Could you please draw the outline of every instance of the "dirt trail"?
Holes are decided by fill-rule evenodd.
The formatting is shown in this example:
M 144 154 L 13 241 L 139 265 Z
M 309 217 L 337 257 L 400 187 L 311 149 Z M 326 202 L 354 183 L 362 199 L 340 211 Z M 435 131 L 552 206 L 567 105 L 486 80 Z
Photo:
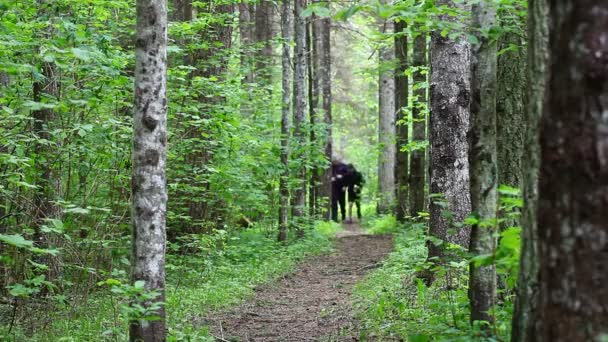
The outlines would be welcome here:
M 347 224 L 344 231 L 338 234 L 334 253 L 311 258 L 302 264 L 292 273 L 270 284 L 263 285 L 256 290 L 255 297 L 242 305 L 229 311 L 213 315 L 211 330 L 217 340 L 224 341 L 353 341 L 357 340 L 351 333 L 354 319 L 350 299 L 352 286 L 372 269 L 376 268 L 384 257 L 392 248 L 392 240 L 391 236 L 365 235 L 357 224 Z

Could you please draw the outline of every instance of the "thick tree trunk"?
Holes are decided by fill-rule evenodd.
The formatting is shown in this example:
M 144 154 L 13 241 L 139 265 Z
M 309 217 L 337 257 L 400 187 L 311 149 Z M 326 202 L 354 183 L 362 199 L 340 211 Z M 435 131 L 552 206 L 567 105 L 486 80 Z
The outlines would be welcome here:
M 400 150 L 408 144 L 408 134 L 409 126 L 407 114 L 408 98 L 409 94 L 408 87 L 408 76 L 404 73 L 408 67 L 407 55 L 408 51 L 407 42 L 407 37 L 404 32 L 406 24 L 402 21 L 397 21 L 395 24 L 395 31 L 398 35 L 395 36 L 395 55 L 397 63 L 395 74 L 395 101 L 396 123 L 396 155 L 395 176 L 396 198 L 396 218 L 401 222 L 405 221 L 407 214 L 408 202 L 408 183 L 409 185 L 408 173 L 409 167 L 408 158 L 409 152 Z
M 430 155 L 430 193 L 439 195 L 441 199 L 436 197 L 430 200 L 430 220 L 429 233 L 438 238 L 468 248 L 470 232 L 467 228 L 459 230 L 453 234 L 448 234 L 448 229 L 452 227 L 451 222 L 462 222 L 470 212 L 468 145 L 466 134 L 469 124 L 470 84 L 470 46 L 466 39 L 451 40 L 441 36 L 440 32 L 433 32 L 431 38 L 430 113 L 430 125 L 429 129 L 431 150 Z M 442 248 L 430 242 L 428 242 L 429 258 L 442 257 Z M 441 0 L 436 4 L 456 7 L 468 12 L 471 8 L 463 4 L 455 4 L 448 0 Z M 441 214 L 444 209 L 452 213 L 451 220 Z M 443 20 L 454 20 L 446 16 Z
M 282 12 L 282 23 L 281 21 L 283 42 L 282 49 L 282 103 L 281 136 L 281 163 L 284 171 L 280 179 L 279 231 L 278 238 L 279 241 L 286 241 L 287 239 L 289 224 L 289 189 L 288 185 L 289 177 L 289 149 L 290 127 L 291 101 L 292 90 L 291 88 L 292 68 L 290 55 L 293 26 L 291 1 L 284 1 Z
M 606 66 L 608 47 L 606 32 L 608 25 L 608 3 L 601 1 L 551 0 L 550 4 L 549 75 L 546 104 L 541 121 L 541 158 L 538 211 L 538 233 L 540 268 L 540 299 L 536 335 L 540 341 L 602 341 L 608 332 L 608 244 L 608 120 L 606 113 L 608 106 L 608 70 Z
M 165 275 L 165 251 L 166 235 L 165 228 L 167 195 L 165 170 L 167 134 L 166 127 L 167 110 L 166 83 L 167 67 L 166 63 L 167 31 L 167 10 L 165 2 L 152 0 L 137 0 L 136 60 L 135 77 L 135 107 L 133 120 L 132 189 L 132 214 L 133 230 L 132 253 L 132 281 L 145 281 L 145 290 L 159 292 L 160 296 L 152 301 L 164 301 Z M 141 320 L 130 322 L 130 341 L 165 341 L 165 311 L 163 307 L 156 313 L 161 319 L 152 321 Z M 150 302 L 136 304 L 150 306 Z
M 307 68 L 306 49 L 306 19 L 300 16 L 305 6 L 305 0 L 295 0 L 295 9 L 294 13 L 295 21 L 295 47 L 294 54 L 295 58 L 294 63 L 294 90 L 293 94 L 294 112 L 294 136 L 300 149 L 298 157 L 298 167 L 295 175 L 300 181 L 300 185 L 295 189 L 293 213 L 294 217 L 301 217 L 305 216 L 307 179 L 304 164 L 306 156 L 304 149 L 307 143 L 306 118 L 307 101 L 306 96 L 306 72 Z
M 496 246 L 496 226 L 495 221 L 497 214 L 498 201 L 497 194 L 497 181 L 498 173 L 497 168 L 496 125 L 497 51 L 496 42 L 478 34 L 479 44 L 472 46 L 471 80 L 471 116 L 469 161 L 470 165 L 471 203 L 473 213 L 480 222 L 472 226 L 470 246 L 469 250 L 473 256 L 486 255 L 494 253 Z M 478 321 L 484 321 L 493 322 L 494 318 L 489 311 L 495 303 L 496 293 L 496 272 L 495 265 L 476 265 L 472 262 L 470 266 L 469 295 L 471 310 L 471 322 Z M 496 10 L 492 4 L 481 2 L 472 7 L 474 29 L 480 31 L 486 30 L 494 25 L 496 20 Z
M 272 40 L 274 36 L 273 29 L 273 24 L 274 6 L 271 0 L 261 0 L 257 5 L 255 13 L 255 41 L 262 46 L 256 55 L 256 71 L 257 81 L 269 83 L 272 74 L 270 69 L 273 65 L 273 57 Z
M 427 90 L 424 85 L 427 80 L 426 72 L 421 69 L 427 66 L 427 58 L 426 35 L 422 30 L 414 40 L 413 59 L 413 65 L 419 69 L 413 74 L 415 100 L 412 111 L 413 127 L 412 140 L 422 146 L 426 139 L 426 122 Z M 425 166 L 426 148 L 417 146 L 411 155 L 411 164 L 409 184 L 410 215 L 415 218 L 419 213 L 424 211 L 425 195 L 424 191 L 426 170 Z
M 395 85 L 394 72 L 391 65 L 395 57 L 395 51 L 393 46 L 380 46 L 379 55 L 379 127 L 378 133 L 379 140 L 379 153 L 378 176 L 379 196 L 377 209 L 378 213 L 384 214 L 391 213 L 395 202 L 395 164 L 396 152 L 395 139 L 396 133 L 395 118 Z M 384 20 L 380 22 L 380 28 L 381 32 L 389 34 L 393 32 L 394 24 L 391 20 Z
M 499 171 L 498 178 L 499 184 L 505 184 L 513 187 L 520 188 L 522 176 L 522 168 L 521 164 L 525 129 L 524 113 L 525 109 L 526 71 L 526 52 L 524 48 L 524 38 L 515 33 L 508 33 L 500 39 L 501 50 L 515 44 L 521 49 L 514 51 L 507 51 L 498 57 L 498 85 L 496 109 L 497 115 L 497 147 Z
M 546 0 L 529 0 L 527 69 L 528 80 L 525 119 L 525 141 L 521 164 L 523 172 L 522 177 L 522 194 L 524 201 L 521 218 L 522 232 L 522 240 L 516 302 L 512 322 L 512 341 L 536 341 L 535 323 L 538 319 L 538 235 L 536 218 L 538 197 L 538 175 L 540 163 L 539 133 L 538 125 L 543 109 L 545 97 L 545 89 L 547 76 L 546 69 L 548 57 L 548 11 Z

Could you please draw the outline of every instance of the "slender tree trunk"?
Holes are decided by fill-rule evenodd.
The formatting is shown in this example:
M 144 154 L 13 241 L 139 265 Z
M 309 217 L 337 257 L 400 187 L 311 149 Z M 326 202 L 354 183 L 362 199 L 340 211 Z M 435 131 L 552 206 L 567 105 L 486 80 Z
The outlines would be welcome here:
M 378 205 L 377 209 L 378 213 L 386 214 L 391 212 L 395 202 L 395 168 L 396 148 L 395 144 L 396 130 L 395 121 L 396 117 L 395 112 L 395 85 L 394 72 L 391 64 L 395 57 L 395 49 L 391 46 L 381 46 L 379 52 L 379 151 L 378 177 L 379 193 Z M 380 21 L 380 31 L 389 34 L 394 30 L 394 23 L 390 20 L 384 20 Z
M 546 69 L 548 57 L 548 10 L 546 0 L 529 0 L 527 71 L 528 76 L 527 95 L 525 118 L 525 137 L 524 150 L 521 163 L 523 172 L 522 191 L 524 202 L 521 219 L 522 231 L 522 242 L 516 299 L 512 323 L 512 341 L 536 341 L 535 323 L 538 319 L 538 241 L 538 234 L 536 218 L 536 214 L 538 207 L 538 175 L 540 163 L 539 133 L 538 126 L 539 120 L 543 111 L 547 76 Z
M 427 79 L 426 70 L 422 70 L 427 66 L 427 49 L 426 44 L 427 36 L 422 30 L 414 40 L 413 59 L 413 66 L 419 69 L 413 74 L 415 103 L 412 110 L 413 128 L 413 132 L 412 140 L 422 146 L 426 139 L 426 134 L 427 90 L 425 86 Z M 425 180 L 426 170 L 425 166 L 426 148 L 417 146 L 411 155 L 411 166 L 409 183 L 410 215 L 413 217 L 417 217 L 419 213 L 424 211 L 425 197 Z
M 281 25 L 282 29 L 283 42 L 282 47 L 282 109 L 281 132 L 281 163 L 284 171 L 280 179 L 279 236 L 278 241 L 286 241 L 287 239 L 289 224 L 289 189 L 288 185 L 289 177 L 289 147 L 290 129 L 291 97 L 292 91 L 291 87 L 292 69 L 290 52 L 290 48 L 293 32 L 293 26 L 291 1 L 284 1 L 283 4 Z
M 144 281 L 146 291 L 156 291 L 161 295 L 152 301 L 164 302 L 165 277 L 166 209 L 167 197 L 165 171 L 167 134 L 166 127 L 167 110 L 166 83 L 167 67 L 166 63 L 167 31 L 167 13 L 166 2 L 153 0 L 137 0 L 136 60 L 135 77 L 135 108 L 133 120 L 134 129 L 132 163 L 132 214 L 133 230 L 132 253 L 132 278 L 133 282 Z M 138 320 L 130 322 L 130 341 L 165 341 L 165 311 L 163 307 L 155 314 L 161 318 L 153 321 Z M 148 301 L 143 303 L 133 303 L 148 306 L 152 303 Z
M 549 76 L 546 105 L 543 109 L 540 129 L 541 155 L 538 212 L 538 232 L 540 271 L 540 298 L 536 335 L 540 341 L 603 341 L 608 333 L 608 224 L 608 120 L 606 113 L 608 106 L 608 73 L 606 67 L 608 48 L 606 29 L 608 25 L 608 3 L 601 1 L 560 1 L 550 0 Z
M 325 156 L 329 162 L 332 158 L 332 101 L 331 78 L 331 17 L 320 19 L 321 24 L 319 28 L 320 44 L 318 51 L 320 60 L 319 65 L 319 74 L 321 105 L 323 113 L 323 121 L 325 125 L 324 140 L 323 144 Z M 331 174 L 329 164 L 324 170 L 322 178 L 322 184 L 319 193 L 319 198 L 325 202 L 324 217 L 328 221 L 330 217 Z M 330 0 L 325 3 L 329 6 Z
M 319 19 L 313 14 L 309 19 L 307 27 L 307 43 L 308 85 L 309 111 L 310 135 L 309 137 L 312 148 L 316 150 L 317 144 L 317 137 L 314 128 L 317 123 L 320 110 L 319 106 L 320 102 L 319 100 L 320 90 L 319 69 L 320 61 L 318 48 L 320 45 L 318 40 L 320 40 L 318 28 L 319 24 Z M 310 171 L 308 195 L 309 193 L 309 213 L 310 217 L 314 217 L 316 212 L 317 206 L 318 185 L 320 181 L 319 168 L 315 166 Z
M 470 246 L 469 250 L 473 256 L 493 254 L 496 246 L 496 226 L 495 222 L 497 215 L 497 183 L 496 110 L 497 70 L 497 51 L 496 42 L 478 33 L 479 44 L 472 46 L 471 81 L 471 88 L 472 100 L 471 105 L 470 152 L 469 156 L 472 211 L 480 222 L 472 226 Z M 495 303 L 496 293 L 496 272 L 495 265 L 477 265 L 470 263 L 469 294 L 471 310 L 471 321 L 484 321 L 493 322 L 494 318 L 489 311 Z M 496 10 L 492 4 L 482 2 L 472 6 L 474 29 L 480 31 L 486 30 L 494 25 L 496 21 Z
M 452 234 L 447 233 L 452 226 L 451 222 L 462 222 L 470 212 L 468 145 L 466 134 L 469 126 L 470 82 L 470 45 L 466 39 L 453 40 L 441 36 L 440 32 L 433 32 L 431 38 L 430 104 L 431 108 L 429 129 L 431 149 L 430 154 L 430 193 L 439 196 L 430 200 L 430 212 L 429 233 L 435 237 L 468 248 L 470 232 L 468 229 L 461 229 Z M 428 242 L 429 258 L 442 257 L 443 253 L 441 246 Z M 449 0 L 441 0 L 436 4 L 456 7 L 465 11 L 470 11 L 470 7 L 460 3 L 456 4 Z M 443 210 L 451 211 L 451 218 L 441 214 Z M 445 16 L 442 20 L 455 20 Z
M 408 51 L 407 40 L 407 36 L 404 31 L 406 26 L 402 20 L 395 23 L 395 54 L 397 62 L 395 73 L 395 100 L 396 122 L 396 159 L 395 174 L 396 200 L 396 218 L 401 222 L 405 221 L 407 215 L 408 201 L 408 187 L 409 179 L 408 173 L 409 167 L 408 158 L 409 152 L 400 150 L 408 144 L 408 134 L 409 127 L 407 111 L 409 91 L 408 90 L 408 77 L 405 73 L 408 67 L 407 55 Z
M 306 4 L 306 0 L 295 0 L 295 9 L 294 13 L 295 21 L 295 47 L 294 54 L 295 58 L 293 103 L 294 101 L 294 137 L 297 141 L 300 150 L 296 176 L 300 181 L 300 185 L 295 189 L 293 213 L 294 217 L 302 217 L 305 215 L 306 201 L 306 190 L 307 186 L 306 171 L 304 164 L 306 156 L 305 147 L 307 143 L 306 120 L 307 99 L 306 98 L 306 72 L 307 68 L 306 51 L 306 19 L 300 16 Z
M 243 83 L 249 83 L 253 82 L 253 76 L 250 53 L 249 52 L 251 45 L 254 41 L 254 24 L 255 12 L 254 5 L 243 1 L 239 3 L 239 27 L 241 51 L 241 67 L 245 68 L 245 78 L 243 79 Z

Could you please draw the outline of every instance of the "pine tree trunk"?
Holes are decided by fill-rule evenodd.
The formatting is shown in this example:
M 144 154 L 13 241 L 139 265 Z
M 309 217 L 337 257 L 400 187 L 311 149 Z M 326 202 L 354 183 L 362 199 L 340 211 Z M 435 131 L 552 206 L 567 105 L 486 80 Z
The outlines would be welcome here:
M 132 214 L 133 230 L 132 253 L 132 281 L 145 281 L 145 290 L 154 291 L 161 295 L 152 301 L 164 301 L 165 275 L 165 250 L 166 236 L 165 227 L 167 194 L 165 170 L 167 134 L 166 127 L 167 110 L 166 83 L 167 67 L 166 63 L 167 31 L 167 10 L 165 1 L 145 0 L 137 0 L 136 60 L 135 77 L 135 99 L 133 123 L 134 134 L 133 138 L 132 171 Z M 139 320 L 130 322 L 130 341 L 165 341 L 165 311 L 163 307 L 156 313 L 161 319 L 152 321 Z M 150 302 L 135 303 L 149 307 Z
M 390 214 L 395 203 L 395 167 L 396 149 L 395 142 L 396 130 L 395 121 L 396 117 L 395 112 L 395 85 L 394 72 L 390 64 L 395 57 L 395 51 L 393 46 L 381 46 L 379 52 L 379 141 L 379 154 L 378 175 L 379 195 L 377 211 L 382 214 Z M 388 34 L 392 33 L 395 24 L 390 20 L 384 20 L 380 22 L 380 28 L 381 32 Z
M 426 75 L 421 69 L 427 66 L 427 61 L 426 34 L 422 30 L 414 40 L 413 59 L 413 66 L 419 68 L 413 75 L 414 92 L 415 102 L 412 109 L 413 129 L 412 141 L 417 142 L 422 146 L 426 139 L 426 108 L 427 100 L 426 93 L 427 91 L 423 84 L 427 82 Z M 417 217 L 419 213 L 424 211 L 425 193 L 425 176 L 426 172 L 425 165 L 426 149 L 423 147 L 417 147 L 411 154 L 411 166 L 409 183 L 410 215 L 413 217 Z
M 255 39 L 256 43 L 262 43 L 262 47 L 256 55 L 256 71 L 257 81 L 260 82 L 270 83 L 272 74 L 270 69 L 273 64 L 273 53 L 272 40 L 274 35 L 273 30 L 273 24 L 272 20 L 274 13 L 274 6 L 271 0 L 261 0 L 257 5 L 255 13 Z
M 498 203 L 497 192 L 497 181 L 498 173 L 497 168 L 496 125 L 497 49 L 495 41 L 478 34 L 478 39 L 480 43 L 472 46 L 471 81 L 471 116 L 469 161 L 470 165 L 471 203 L 473 213 L 480 222 L 472 226 L 470 246 L 469 250 L 473 256 L 493 254 L 496 247 L 496 224 L 492 221 L 496 220 Z M 495 303 L 496 293 L 496 272 L 495 265 L 476 265 L 472 262 L 470 266 L 469 295 L 471 310 L 471 322 L 478 321 L 494 322 L 494 317 L 489 311 Z M 482 2 L 472 6 L 474 30 L 481 31 L 486 30 L 494 25 L 496 21 L 496 10 L 492 4 Z
M 320 40 L 318 27 L 319 25 L 319 18 L 313 14 L 309 19 L 307 26 L 307 44 L 308 88 L 309 108 L 309 113 L 310 133 L 309 137 L 312 148 L 315 149 L 317 145 L 317 138 L 315 130 L 313 129 L 318 122 L 318 114 L 320 111 L 319 105 L 320 103 L 319 98 L 320 90 L 319 69 L 320 61 L 319 54 Z M 311 168 L 309 176 L 309 186 L 308 190 L 309 200 L 309 216 L 312 217 L 316 216 L 317 205 L 318 185 L 320 181 L 319 168 L 315 166 Z
M 469 229 L 462 229 L 452 234 L 448 234 L 448 230 L 451 226 L 451 221 L 462 222 L 470 212 L 468 145 L 466 134 L 469 124 L 470 84 L 470 45 L 466 39 L 452 40 L 441 36 L 440 32 L 433 32 L 431 38 L 430 113 L 430 125 L 429 130 L 431 150 L 430 155 L 430 194 L 440 194 L 442 199 L 432 198 L 430 202 L 430 212 L 429 233 L 435 237 L 468 248 L 470 233 Z M 429 242 L 429 258 L 442 257 L 443 253 L 441 247 Z M 463 4 L 456 4 L 449 0 L 441 0 L 436 4 L 456 7 L 465 11 L 470 11 L 470 7 Z M 452 212 L 451 220 L 442 215 L 443 209 Z M 455 20 L 445 16 L 442 20 Z M 445 208 L 440 202 L 445 203 Z
M 606 32 L 608 25 L 608 3 L 602 1 L 582 0 L 576 1 L 550 0 L 549 78 L 540 129 L 541 157 L 538 210 L 538 233 L 540 269 L 539 307 L 536 336 L 542 341 L 603 341 L 608 331 L 608 240 L 608 121 L 606 113 L 608 106 L 608 73 L 606 66 L 608 47 Z
M 396 218 L 401 222 L 405 221 L 407 214 L 408 202 L 408 171 L 409 167 L 408 158 L 409 152 L 400 150 L 408 144 L 408 134 L 409 126 L 407 114 L 408 96 L 409 96 L 408 85 L 408 77 L 404 74 L 408 66 L 407 56 L 408 50 L 407 41 L 407 37 L 404 32 L 406 25 L 402 20 L 395 23 L 395 32 L 400 35 L 395 36 L 395 56 L 398 63 L 395 72 L 395 101 L 396 123 L 396 154 L 395 177 L 396 199 Z
M 291 86 L 292 70 L 290 48 L 293 32 L 293 26 L 291 1 L 284 1 L 282 12 L 282 23 L 281 21 L 283 42 L 282 49 L 282 103 L 281 136 L 281 162 L 283 169 L 283 173 L 280 179 L 279 233 L 278 238 L 279 241 L 286 241 L 287 239 L 289 224 L 289 190 L 288 186 L 289 176 L 289 150 L 290 128 L 291 100 L 292 91 Z
M 539 131 L 538 126 L 543 109 L 545 98 L 545 91 L 547 76 L 546 70 L 548 57 L 548 10 L 546 0 L 529 0 L 527 69 L 528 80 L 525 119 L 525 137 L 524 150 L 521 163 L 523 172 L 522 177 L 522 194 L 524 201 L 521 218 L 522 232 L 522 241 L 516 300 L 512 322 L 512 341 L 536 341 L 535 323 L 538 319 L 538 240 L 537 219 L 536 214 L 538 207 L 538 175 L 540 163 Z
M 295 20 L 294 81 L 294 90 L 293 95 L 294 109 L 294 136 L 300 149 L 297 163 L 299 164 L 295 175 L 300 181 L 300 185 L 295 189 L 293 213 L 293 217 L 304 217 L 306 206 L 306 190 L 307 186 L 306 171 L 304 164 L 306 156 L 304 149 L 307 143 L 306 118 L 307 101 L 306 96 L 306 72 L 307 68 L 306 51 L 306 19 L 300 16 L 305 6 L 305 0 L 295 0 L 295 9 L 294 14 Z

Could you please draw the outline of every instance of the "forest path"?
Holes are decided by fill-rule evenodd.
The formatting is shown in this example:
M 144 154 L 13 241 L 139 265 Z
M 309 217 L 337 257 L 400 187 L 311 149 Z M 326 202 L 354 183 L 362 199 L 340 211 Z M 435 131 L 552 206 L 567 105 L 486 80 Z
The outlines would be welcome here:
M 256 289 L 255 297 L 240 306 L 229 311 L 213 314 L 211 330 L 218 341 L 357 341 L 356 335 L 353 337 L 354 319 L 350 297 L 353 285 L 372 269 L 376 268 L 393 246 L 391 235 L 366 235 L 358 224 L 345 224 L 343 231 L 337 234 L 334 253 L 310 258 L 298 266 L 294 272 L 278 279 L 273 283 L 262 285 Z

